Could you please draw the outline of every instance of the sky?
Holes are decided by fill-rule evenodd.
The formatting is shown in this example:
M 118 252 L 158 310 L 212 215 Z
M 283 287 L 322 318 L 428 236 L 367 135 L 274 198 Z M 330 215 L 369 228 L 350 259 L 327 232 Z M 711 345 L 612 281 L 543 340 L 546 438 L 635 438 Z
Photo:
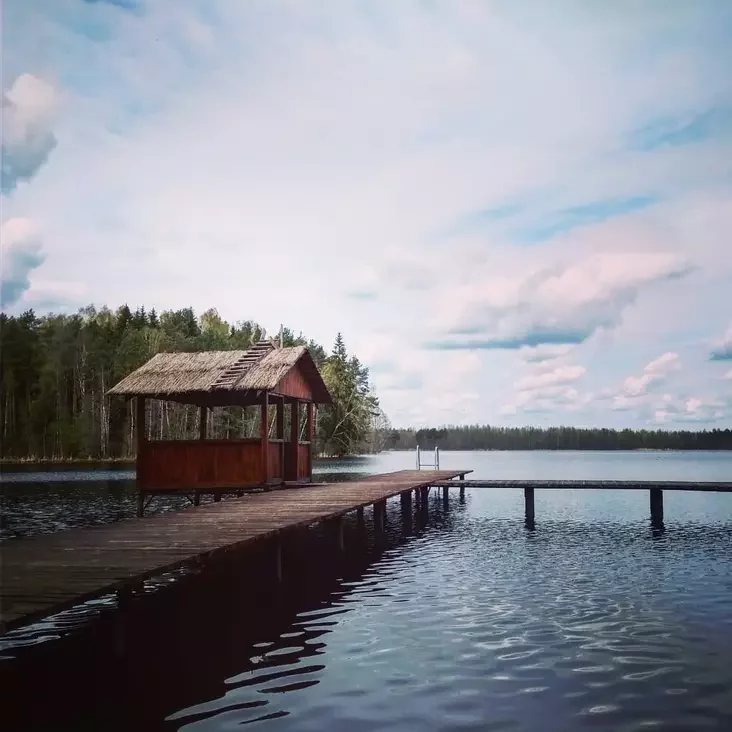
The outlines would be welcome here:
M 5 312 L 73 312 L 88 304 L 202 311 L 214 306 L 227 321 L 254 319 L 274 334 L 282 324 L 330 346 L 337 332 L 368 367 L 382 406 L 396 427 L 480 423 L 688 429 L 732 427 L 732 3 L 715 0 L 621 0 L 611 3 L 558 0 L 316 0 L 5 0 L 3 9 L 1 306 Z

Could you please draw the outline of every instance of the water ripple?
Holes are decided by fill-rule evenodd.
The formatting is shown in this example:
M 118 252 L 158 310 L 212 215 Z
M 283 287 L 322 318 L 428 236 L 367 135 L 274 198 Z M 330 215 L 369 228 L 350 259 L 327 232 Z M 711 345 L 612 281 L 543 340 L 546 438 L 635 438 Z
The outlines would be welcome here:
M 452 497 L 446 511 L 440 497 L 434 495 L 426 524 L 416 511 L 405 533 L 398 502 L 389 502 L 386 539 L 359 535 L 353 521 L 346 526 L 347 558 L 337 559 L 324 531 L 310 531 L 308 549 L 294 547 L 290 562 L 301 562 L 290 572 L 299 589 L 280 599 L 255 581 L 242 587 L 245 559 L 221 572 L 214 597 L 209 589 L 174 607 L 180 630 L 144 617 L 149 629 L 145 649 L 158 642 L 171 659 L 155 667 L 155 678 L 169 677 L 170 687 L 151 728 L 217 731 L 254 723 L 277 730 L 515 730 L 575 730 L 732 729 L 732 540 L 732 515 L 706 527 L 670 521 L 660 537 L 633 512 L 608 521 L 600 507 L 593 521 L 567 519 L 570 495 L 531 530 L 499 504 L 509 498 L 498 492 L 491 500 L 469 493 L 463 503 Z M 249 597 L 249 587 L 260 588 L 257 601 Z M 129 662 L 142 675 L 145 664 Z M 38 632 L 53 635 L 53 625 Z

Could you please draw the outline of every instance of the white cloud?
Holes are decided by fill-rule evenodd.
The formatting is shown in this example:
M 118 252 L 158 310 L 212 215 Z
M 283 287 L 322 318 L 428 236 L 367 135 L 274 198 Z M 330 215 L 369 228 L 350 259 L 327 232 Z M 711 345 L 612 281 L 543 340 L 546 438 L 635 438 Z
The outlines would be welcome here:
M 30 277 L 31 273 L 41 265 L 45 258 L 38 230 L 30 220 L 21 218 L 12 218 L 2 223 L 0 230 L 0 307 L 4 308 L 16 305 L 31 286 Z
M 662 405 L 654 411 L 652 421 L 658 424 L 681 423 L 713 423 L 725 418 L 728 404 L 724 401 L 719 399 L 702 398 L 693 396 L 674 399 L 667 396 Z
M 520 391 L 530 391 L 539 389 L 549 386 L 576 381 L 586 373 L 586 368 L 578 365 L 571 366 L 561 366 L 546 372 L 528 375 L 519 379 L 514 383 L 514 387 Z
M 445 348 L 517 348 L 541 345 L 562 345 L 583 343 L 600 328 L 610 328 L 618 324 L 626 308 L 636 300 L 641 290 L 653 284 L 687 275 L 691 268 L 688 261 L 674 254 L 652 253 L 606 254 L 592 256 L 575 264 L 530 272 L 519 278 L 489 281 L 479 290 L 455 295 L 447 312 L 447 336 L 437 344 Z
M 567 355 L 573 350 L 574 346 L 569 344 L 558 345 L 548 344 L 542 344 L 534 347 L 524 346 L 519 349 L 519 357 L 529 363 L 541 363 L 552 362 Z
M 133 14 L 111 6 L 58 0 L 52 11 L 42 3 L 9 3 L 5 15 L 4 76 L 49 79 L 70 103 L 27 118 L 44 121 L 16 136 L 41 162 L 58 141 L 42 173 L 7 199 L 5 216 L 42 222 L 45 261 L 24 298 L 66 292 L 72 308 L 93 301 L 142 303 L 155 309 L 216 306 L 224 318 L 254 318 L 273 330 L 282 322 L 329 345 L 342 330 L 349 348 L 373 366 L 374 381 L 394 424 L 495 419 L 518 374 L 516 354 L 530 376 L 568 366 L 570 357 L 586 366 L 585 391 L 574 393 L 569 381 L 534 391 L 528 408 L 547 408 L 547 420 L 567 417 L 566 408 L 601 409 L 586 396 L 621 382 L 651 342 L 658 352 L 677 351 L 688 365 L 717 318 L 732 281 L 730 139 L 717 131 L 683 144 L 665 138 L 708 113 L 730 107 L 730 46 L 722 32 L 732 10 L 723 5 L 687 4 L 671 13 L 646 5 L 614 14 L 597 4 L 565 2 L 527 12 L 519 3 L 142 3 Z M 711 380 L 722 386 L 713 363 L 685 371 L 690 395 Z M 470 339 L 492 348 L 482 351 L 422 351 L 426 339 L 465 345 Z M 603 219 L 602 209 L 637 199 L 653 202 L 632 212 Z M 601 424 L 637 417 L 633 412 L 588 411 Z M 475 331 L 444 337 L 446 328 Z
M 712 351 L 711 356 L 711 360 L 732 360 L 732 326 L 730 326 L 721 340 L 717 343 Z
M 673 372 L 680 368 L 679 355 L 673 352 L 668 352 L 646 365 L 641 376 L 633 376 L 629 377 L 624 381 L 622 394 L 617 397 L 617 404 L 622 407 L 628 404 L 628 400 L 645 395 L 650 387 L 662 383 Z
M 59 102 L 58 93 L 50 84 L 30 74 L 21 74 L 14 82 L 8 91 L 4 93 L 2 101 L 2 193 L 11 193 L 19 182 L 32 178 L 45 162 L 57 143 L 53 128 Z

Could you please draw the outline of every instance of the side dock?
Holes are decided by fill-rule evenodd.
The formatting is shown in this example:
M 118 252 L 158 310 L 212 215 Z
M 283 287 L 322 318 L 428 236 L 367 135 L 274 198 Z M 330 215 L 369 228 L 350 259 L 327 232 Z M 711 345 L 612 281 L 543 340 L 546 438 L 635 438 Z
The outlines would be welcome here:
M 365 507 L 373 504 L 376 528 L 382 528 L 387 499 L 401 494 L 402 503 L 411 503 L 413 490 L 419 500 L 437 480 L 444 485 L 459 486 L 469 470 L 424 472 L 414 470 L 378 475 L 352 482 L 314 485 L 249 495 L 242 498 L 139 519 L 7 541 L 0 545 L 0 628 L 7 630 L 29 623 L 109 592 L 125 592 L 151 577 L 168 572 L 217 553 L 258 541 L 271 540 L 273 544 L 273 571 L 281 575 L 281 548 L 279 537 L 289 531 L 325 521 L 333 522 L 342 547 L 342 516 L 356 510 L 361 518 Z
M 668 490 L 679 491 L 732 493 L 732 482 L 703 482 L 695 483 L 680 481 L 641 481 L 601 480 L 531 480 L 500 479 L 496 480 L 471 480 L 462 482 L 460 486 L 481 489 L 522 489 L 524 494 L 526 521 L 532 525 L 535 518 L 535 489 L 606 490 L 648 490 L 650 501 L 650 518 L 656 524 L 662 524 L 664 516 L 663 501 L 663 492 Z M 438 479 L 432 485 L 437 488 L 442 487 L 446 491 L 449 487 L 449 483 Z

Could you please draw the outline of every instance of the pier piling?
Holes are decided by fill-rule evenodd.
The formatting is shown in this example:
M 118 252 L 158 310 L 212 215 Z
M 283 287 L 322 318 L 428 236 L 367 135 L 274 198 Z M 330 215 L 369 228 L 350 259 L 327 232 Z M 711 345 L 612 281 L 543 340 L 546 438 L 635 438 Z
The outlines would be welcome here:
M 524 487 L 525 509 L 525 515 L 527 523 L 533 523 L 535 518 L 534 489 L 533 487 Z
M 662 488 L 654 487 L 649 490 L 650 496 L 650 505 L 651 519 L 654 524 L 659 524 L 663 523 L 664 516 L 663 501 L 663 493 Z

